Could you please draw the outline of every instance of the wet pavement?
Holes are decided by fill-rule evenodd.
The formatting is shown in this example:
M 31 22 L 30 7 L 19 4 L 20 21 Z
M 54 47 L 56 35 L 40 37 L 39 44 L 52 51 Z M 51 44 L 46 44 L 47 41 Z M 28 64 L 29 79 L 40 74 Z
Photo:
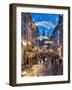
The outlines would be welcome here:
M 30 66 L 27 68 L 23 70 L 22 71 L 22 77 L 25 76 L 45 76 L 58 75 L 63 75 L 63 62 L 59 63 L 58 61 L 55 61 L 53 64 L 52 61 L 50 59 L 46 60 L 43 64 L 43 62 L 39 62 L 38 64 L 33 64 L 35 65 Z

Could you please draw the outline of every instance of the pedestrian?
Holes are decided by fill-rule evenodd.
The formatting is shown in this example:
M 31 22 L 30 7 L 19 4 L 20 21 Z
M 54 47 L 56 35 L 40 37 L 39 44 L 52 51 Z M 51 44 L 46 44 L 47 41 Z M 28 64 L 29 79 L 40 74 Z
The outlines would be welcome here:
M 43 56 L 43 62 L 45 65 L 45 58 L 47 57 Z

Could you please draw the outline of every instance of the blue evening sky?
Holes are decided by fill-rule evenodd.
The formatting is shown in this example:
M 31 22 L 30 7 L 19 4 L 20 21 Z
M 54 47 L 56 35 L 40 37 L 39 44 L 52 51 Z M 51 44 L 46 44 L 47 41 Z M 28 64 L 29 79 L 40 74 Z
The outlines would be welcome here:
M 58 23 L 59 18 L 59 14 L 50 14 L 36 13 L 30 13 L 30 14 L 32 17 L 32 19 L 34 23 L 43 21 L 47 21 L 50 22 L 56 26 Z M 37 26 L 39 31 L 39 34 L 40 36 L 43 35 L 44 32 L 44 35 L 50 37 L 54 29 L 52 28 L 47 29 L 47 28 L 41 26 Z

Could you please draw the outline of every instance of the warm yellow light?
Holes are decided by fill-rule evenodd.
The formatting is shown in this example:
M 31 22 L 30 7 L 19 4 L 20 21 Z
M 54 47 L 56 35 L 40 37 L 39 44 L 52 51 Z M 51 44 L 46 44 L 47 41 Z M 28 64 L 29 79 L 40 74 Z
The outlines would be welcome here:
M 30 45 L 31 45 L 31 42 L 28 41 L 27 43 Z
M 35 46 L 35 51 L 37 49 Z
M 24 41 L 22 41 L 23 45 L 26 46 L 28 44 Z

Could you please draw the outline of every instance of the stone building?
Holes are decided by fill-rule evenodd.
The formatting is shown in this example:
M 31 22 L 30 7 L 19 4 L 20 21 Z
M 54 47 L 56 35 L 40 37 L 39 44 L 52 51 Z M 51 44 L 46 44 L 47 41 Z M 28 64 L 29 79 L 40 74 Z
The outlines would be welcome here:
M 53 33 L 50 39 L 54 42 L 53 43 L 52 48 L 55 50 L 57 50 L 57 47 L 61 47 L 61 52 L 60 50 L 62 57 L 63 55 L 63 15 L 59 15 L 59 20 L 58 24 L 53 32 Z

